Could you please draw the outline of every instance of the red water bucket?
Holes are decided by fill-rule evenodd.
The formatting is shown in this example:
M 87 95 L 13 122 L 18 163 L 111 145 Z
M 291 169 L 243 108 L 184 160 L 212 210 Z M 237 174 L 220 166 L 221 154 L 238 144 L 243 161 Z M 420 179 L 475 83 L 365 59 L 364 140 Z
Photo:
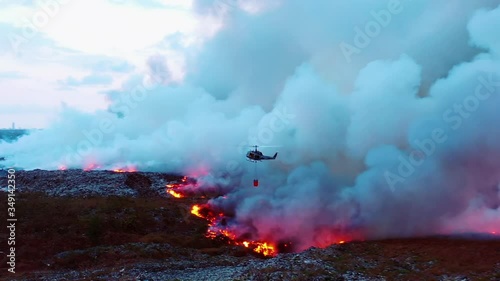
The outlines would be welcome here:
M 259 184 L 258 180 L 256 179 L 254 179 L 253 184 L 254 187 L 257 187 Z

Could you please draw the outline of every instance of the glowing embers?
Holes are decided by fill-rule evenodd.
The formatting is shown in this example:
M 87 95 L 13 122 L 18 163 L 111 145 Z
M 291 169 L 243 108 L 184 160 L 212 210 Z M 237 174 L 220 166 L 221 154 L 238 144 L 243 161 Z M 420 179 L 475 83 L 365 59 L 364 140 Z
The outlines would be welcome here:
M 278 252 L 276 246 L 269 242 L 250 241 L 238 239 L 236 235 L 230 231 L 226 229 L 219 229 L 215 226 L 211 226 L 207 232 L 206 236 L 211 239 L 215 239 L 221 237 L 227 240 L 228 244 L 239 246 L 243 246 L 243 247 L 251 249 L 251 250 L 264 256 L 275 256 Z
M 226 213 L 214 210 L 213 206 L 206 204 L 196 204 L 191 207 L 190 213 L 195 216 L 203 219 L 208 222 L 208 228 L 205 236 L 210 239 L 219 239 L 231 245 L 242 246 L 259 254 L 265 256 L 274 256 L 280 251 L 277 246 L 270 242 L 266 241 L 253 241 L 238 234 L 237 229 L 231 229 L 228 223 L 230 219 Z M 199 196 L 204 194 L 196 180 L 191 177 L 184 177 L 177 180 L 169 182 L 166 186 L 166 192 L 176 198 L 192 197 L 205 198 L 205 196 Z M 227 199 L 227 195 L 223 195 L 219 193 L 215 194 L 210 198 L 222 198 Z M 286 246 L 290 246 L 289 242 Z
M 265 256 L 275 256 L 277 253 L 276 247 L 269 243 L 265 242 L 259 242 L 247 241 L 239 242 L 233 241 L 235 245 L 240 245 L 251 249 L 255 252 L 261 254 Z
M 95 170 L 101 168 L 101 166 L 95 163 L 91 163 L 87 165 L 86 165 L 83 170 L 88 172 L 89 171 Z
M 107 171 L 111 171 L 117 173 L 127 173 L 138 172 L 138 170 L 136 166 L 132 164 L 125 164 L 121 165 L 117 164 L 111 165 L 102 165 L 99 163 L 95 161 L 89 161 L 85 163 L 87 164 L 81 165 L 81 169 L 86 172 L 98 170 Z M 63 163 L 58 166 L 58 170 L 59 170 L 63 171 L 68 170 L 68 165 L 65 163 Z M 74 166 L 72 168 L 76 169 L 78 167 Z
M 172 189 L 170 189 L 166 191 L 171 195 L 176 198 L 181 198 L 185 197 L 181 194 Z
M 132 167 L 120 168 L 116 168 L 112 170 L 113 172 L 118 173 L 119 173 L 136 172 L 137 172 L 137 171 L 136 167 L 130 166 Z
M 275 256 L 278 252 L 276 248 L 272 243 L 268 242 L 264 242 L 243 240 L 237 239 L 236 235 L 230 231 L 226 229 L 220 229 L 214 230 L 217 228 L 212 226 L 212 229 L 207 232 L 207 237 L 214 239 L 218 237 L 224 237 L 228 242 L 230 244 L 238 246 L 242 246 L 250 249 L 257 253 L 261 254 L 265 256 Z
M 218 220 L 223 219 L 224 215 L 225 214 L 219 213 L 217 214 L 211 210 L 208 206 L 209 205 L 193 205 L 191 208 L 191 214 L 192 214 L 198 217 L 205 219 L 209 221 L 209 231 L 212 226 L 218 222 Z
M 275 247 L 274 246 L 267 243 L 266 242 L 262 243 L 257 242 L 253 242 L 256 246 L 257 247 L 253 249 L 255 252 L 263 254 L 265 256 L 274 256 L 276 253 Z
M 184 176 L 179 180 L 173 181 L 166 184 L 166 192 L 172 196 L 176 198 L 183 198 L 186 196 L 182 191 L 182 187 L 186 186 L 187 185 L 193 184 L 194 182 L 193 180 L 189 180 L 188 177 Z

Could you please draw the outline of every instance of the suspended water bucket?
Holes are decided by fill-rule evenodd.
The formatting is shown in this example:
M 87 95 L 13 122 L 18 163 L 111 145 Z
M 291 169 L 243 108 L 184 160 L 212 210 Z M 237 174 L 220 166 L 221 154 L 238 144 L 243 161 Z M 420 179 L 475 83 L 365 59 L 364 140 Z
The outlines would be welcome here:
M 257 187 L 259 185 L 259 181 L 256 179 L 254 179 L 253 184 L 254 187 Z

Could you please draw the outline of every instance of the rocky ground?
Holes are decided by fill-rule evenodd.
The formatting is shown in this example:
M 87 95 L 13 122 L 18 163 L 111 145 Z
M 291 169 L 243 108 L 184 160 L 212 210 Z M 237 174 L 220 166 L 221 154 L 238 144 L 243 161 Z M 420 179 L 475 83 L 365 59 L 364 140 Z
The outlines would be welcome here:
M 77 170 L 61 170 L 55 171 L 33 170 L 31 171 L 18 171 L 16 180 L 18 192 L 25 193 L 43 193 L 48 196 L 81 198 L 118 196 L 119 197 L 134 197 L 147 195 L 166 196 L 165 191 L 165 186 L 167 182 L 174 181 L 182 176 L 167 174 L 150 172 L 146 173 L 137 172 L 131 173 L 122 173 L 110 171 L 94 170 L 89 171 Z M 6 179 L 7 175 L 7 170 L 0 170 L 0 178 Z
M 6 258 L 0 261 L 0 276 L 6 280 L 500 280 L 500 240 L 447 237 L 419 238 L 356 242 L 330 246 L 324 249 L 312 248 L 301 253 L 284 253 L 272 258 L 265 258 L 254 253 L 245 248 L 227 245 L 224 241 L 207 239 L 204 235 L 207 227 L 204 220 L 190 215 L 190 205 L 204 202 L 204 198 L 174 198 L 164 192 L 166 183 L 180 180 L 182 176 L 158 173 L 118 173 L 107 171 L 46 171 L 16 171 L 16 208 L 18 223 L 16 242 L 16 274 L 7 273 Z M 6 189 L 6 171 L 0 170 L 0 188 Z M 0 193 L 2 206 L 7 206 L 7 196 Z M 0 241 L 6 241 L 7 234 L 3 229 L 0 233 Z M 3 257 L 8 250 L 5 242 L 0 247 Z M 0 220 L 6 222 L 6 212 L 1 212 Z

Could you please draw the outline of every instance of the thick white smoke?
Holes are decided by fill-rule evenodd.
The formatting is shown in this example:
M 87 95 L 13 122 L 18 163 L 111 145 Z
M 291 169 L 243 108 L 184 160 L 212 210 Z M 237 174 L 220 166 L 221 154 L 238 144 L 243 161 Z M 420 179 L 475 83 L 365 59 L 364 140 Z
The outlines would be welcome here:
M 109 111 L 90 115 L 66 108 L 51 128 L 33 133 L 13 144 L 0 144 L 1 155 L 8 151 L 6 164 L 28 168 L 88 167 L 94 165 L 104 168 L 134 166 L 139 169 L 184 172 L 194 176 L 207 176 L 230 191 L 229 197 L 212 200 L 212 205 L 234 215 L 230 224 L 238 234 L 249 234 L 255 239 L 295 242 L 297 249 L 333 243 L 340 239 L 419 235 L 462 231 L 500 233 L 500 128 L 497 124 L 500 87 L 500 9 L 497 1 L 360 1 L 274 1 L 270 4 L 255 0 L 226 5 L 219 16 L 223 26 L 198 50 L 186 50 L 186 73 L 183 81 L 169 71 L 169 57 L 156 56 L 147 61 L 152 73 L 144 77 L 133 77 L 122 89 L 109 93 Z M 281 145 L 277 161 L 258 164 L 259 188 L 251 187 L 255 167 L 244 160 L 244 146 L 255 144 Z M 225 1 L 200 1 L 194 3 L 201 18 L 214 17 Z M 273 154 L 275 149 L 265 149 L 266 154 Z

